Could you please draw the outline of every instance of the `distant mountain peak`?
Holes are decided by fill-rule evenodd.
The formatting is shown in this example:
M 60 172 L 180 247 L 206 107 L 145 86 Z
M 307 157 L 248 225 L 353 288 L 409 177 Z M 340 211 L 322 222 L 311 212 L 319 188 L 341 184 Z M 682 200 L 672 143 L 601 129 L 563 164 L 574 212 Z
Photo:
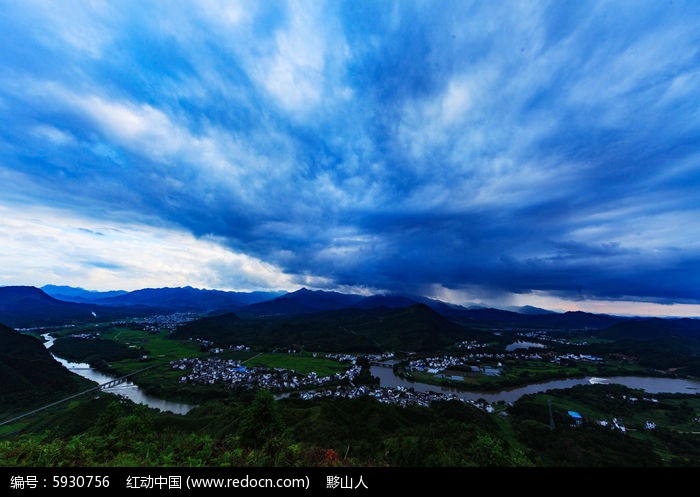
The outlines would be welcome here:
M 53 298 L 37 287 L 31 286 L 5 286 L 0 288 L 0 292 L 3 296 L 16 298 L 31 297 L 37 299 L 54 300 Z
M 64 301 L 53 298 L 40 289 L 32 286 L 9 286 L 0 288 L 0 321 L 7 325 L 14 327 L 34 326 L 50 324 L 64 324 L 76 319 L 89 320 L 94 317 L 91 313 L 95 309 L 94 305 L 84 304 Z
M 52 297 L 63 301 L 83 303 L 94 303 L 101 299 L 123 295 L 128 292 L 121 290 L 99 291 L 83 289 L 84 288 L 61 285 L 45 285 L 40 289 Z
M 268 300 L 279 296 L 279 292 L 233 292 L 218 290 L 200 289 L 189 286 L 179 287 L 145 288 L 111 298 L 101 299 L 98 303 L 102 305 L 115 306 L 138 306 L 169 311 L 202 312 L 228 312 L 255 303 Z
M 328 293 L 333 293 L 331 292 L 327 292 L 320 290 L 311 290 L 305 287 L 299 289 L 291 292 L 288 292 L 281 297 L 295 297 L 307 295 L 321 294 Z
M 516 306 L 506 307 L 505 310 L 521 314 L 530 315 L 539 315 L 554 314 L 556 312 L 545 309 L 529 305 L 525 305 L 523 306 Z
M 245 307 L 242 311 L 248 314 L 263 315 L 283 315 L 304 314 L 322 311 L 336 310 L 351 307 L 357 302 L 364 298 L 360 295 L 339 293 L 339 292 L 320 290 L 313 290 L 303 287 L 298 290 L 283 295 L 268 301 L 256 303 Z

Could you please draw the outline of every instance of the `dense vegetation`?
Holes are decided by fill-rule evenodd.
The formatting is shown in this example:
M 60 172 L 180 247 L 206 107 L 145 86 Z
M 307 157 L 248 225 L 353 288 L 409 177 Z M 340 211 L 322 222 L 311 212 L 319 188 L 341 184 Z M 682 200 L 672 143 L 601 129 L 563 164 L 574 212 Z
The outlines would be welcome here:
M 591 345 L 592 353 L 611 354 L 622 351 L 625 355 L 630 356 L 641 365 L 660 370 L 667 370 L 672 369 L 676 374 L 700 376 L 700 320 L 692 319 L 648 319 L 623 322 L 595 333 L 597 337 L 607 340 L 602 343 Z
M 386 406 L 371 398 L 302 401 L 294 398 L 275 401 L 267 391 L 242 393 L 206 403 L 184 417 L 158 412 L 105 394 L 53 413 L 39 416 L 23 434 L 0 441 L 0 465 L 21 466 L 34 465 L 235 466 L 279 465 L 284 466 L 658 466 L 699 465 L 700 453 L 695 435 L 682 431 L 693 424 L 700 408 L 699 398 L 679 395 L 656 396 L 658 401 L 631 408 L 629 397 L 641 394 L 623 387 L 608 385 L 580 387 L 524 397 L 510 410 L 511 416 L 503 418 L 455 401 L 434 403 L 431 408 Z M 594 420 L 614 415 L 625 421 L 630 431 L 623 433 L 598 425 Z M 671 420 L 671 427 L 648 431 L 642 430 L 641 419 Z M 585 422 L 575 427 L 566 412 L 574 407 L 584 414 Z M 556 429 L 549 430 L 548 401 L 552 403 Z
M 138 466 L 265 465 L 305 466 L 332 465 L 452 466 L 515 465 L 529 464 L 522 451 L 508 442 L 501 430 L 487 415 L 472 407 L 455 402 L 438 403 L 432 408 L 402 408 L 381 404 L 369 398 L 307 402 L 292 399 L 275 402 L 269 393 L 263 391 L 256 394 L 209 403 L 184 417 L 163 414 L 107 396 L 85 402 L 70 411 L 52 417 L 51 422 L 37 423 L 33 432 L 11 440 L 0 441 L 0 464 L 16 466 L 37 465 L 134 465 Z
M 249 345 L 269 348 L 280 347 L 300 347 L 310 350 L 341 352 L 379 352 L 387 350 L 407 350 L 424 351 L 437 350 L 462 339 L 478 336 L 478 332 L 459 326 L 422 304 L 418 304 L 407 308 L 397 309 L 376 308 L 367 310 L 353 309 L 299 316 L 293 316 L 243 319 L 233 314 L 204 318 L 181 327 L 173 336 L 177 338 L 202 338 L 224 345 L 244 343 Z
M 90 386 L 90 382 L 72 374 L 58 363 L 45 348 L 39 339 L 29 336 L 22 335 L 0 324 L 0 413 L 7 415 L 35 406 L 44 404 Z
M 93 364 L 98 364 L 103 361 L 111 362 L 127 359 L 134 359 L 142 357 L 146 351 L 139 348 L 131 348 L 112 340 L 92 338 L 66 337 L 57 339 L 52 347 L 52 352 L 61 357 L 76 362 Z
M 513 422 L 519 441 L 531 449 L 527 452 L 538 465 L 605 466 L 623 465 L 627 466 L 658 465 L 681 466 L 690 465 L 695 466 L 700 463 L 700 446 L 697 432 L 699 427 L 700 397 L 675 394 L 646 395 L 641 391 L 636 391 L 617 385 L 590 385 L 550 391 L 545 394 L 529 395 L 519 400 L 511 411 Z M 626 425 L 626 434 L 598 424 L 599 419 L 609 422 L 614 416 Z M 572 408 L 581 413 L 586 421 L 580 426 L 574 426 L 566 412 Z M 553 405 L 553 415 L 556 429 L 550 432 L 547 401 Z M 660 425 L 652 430 L 647 429 L 645 423 L 652 420 Z

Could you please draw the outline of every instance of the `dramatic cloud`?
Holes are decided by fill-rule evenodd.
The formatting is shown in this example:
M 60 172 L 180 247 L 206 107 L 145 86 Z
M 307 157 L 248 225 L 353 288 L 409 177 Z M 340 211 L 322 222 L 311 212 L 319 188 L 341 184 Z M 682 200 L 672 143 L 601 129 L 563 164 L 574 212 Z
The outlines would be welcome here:
M 277 268 L 246 255 L 235 253 L 222 247 L 214 238 L 196 239 L 189 234 L 171 228 L 127 223 L 107 224 L 87 218 L 75 217 L 59 211 L 44 208 L 18 211 L 0 206 L 0 232 L 4 249 L 0 255 L 0 264 L 3 269 L 3 283 L 21 285 L 27 282 L 69 281 L 83 287 L 104 290 L 117 288 L 131 290 L 147 287 L 180 286 L 216 287 L 252 290 L 262 288 L 294 289 L 298 284 Z
M 495 301 L 529 297 L 575 300 L 700 303 L 700 110 L 700 4 L 691 1 L 529 2 L 354 2 L 219 1 L 187 2 L 29 2 L 0 4 L 0 120 L 0 199 L 3 236 L 13 241 L 2 283 L 38 283 L 32 236 L 75 237 L 81 246 L 52 242 L 41 273 L 93 287 L 181 284 L 234 288 L 290 288 L 300 284 L 329 288 L 377 289 Z M 149 257 L 167 259 L 178 236 L 206 254 L 171 264 L 125 263 L 125 246 L 149 247 Z M 46 212 L 39 225 L 15 216 L 28 212 Z M 118 238 L 112 230 L 126 227 L 128 238 Z

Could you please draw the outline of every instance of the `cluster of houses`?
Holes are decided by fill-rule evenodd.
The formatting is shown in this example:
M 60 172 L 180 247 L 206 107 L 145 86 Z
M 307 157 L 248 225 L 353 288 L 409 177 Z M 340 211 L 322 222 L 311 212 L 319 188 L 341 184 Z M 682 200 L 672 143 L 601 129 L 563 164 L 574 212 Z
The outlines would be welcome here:
M 355 364 L 357 360 L 356 356 L 348 354 L 332 353 L 328 353 L 323 356 L 324 358 L 337 361 L 338 362 Z M 319 355 L 314 352 L 313 357 L 317 357 Z
M 239 361 L 213 358 L 183 358 L 170 363 L 172 368 L 184 372 L 179 382 L 205 385 L 222 383 L 235 388 L 255 389 L 259 388 L 277 392 L 299 391 L 300 398 L 306 400 L 322 398 L 355 398 L 363 396 L 370 396 L 382 403 L 400 406 L 427 406 L 436 401 L 456 400 L 470 404 L 487 412 L 493 412 L 493 406 L 482 399 L 477 401 L 461 399 L 454 394 L 435 392 L 419 392 L 399 386 L 395 387 L 356 386 L 351 383 L 361 371 L 355 356 L 344 354 L 324 354 L 326 358 L 350 364 L 350 368 L 342 373 L 337 373 L 331 376 L 320 377 L 314 372 L 304 375 L 291 370 L 253 367 L 249 369 Z M 330 387 L 342 381 L 348 380 L 349 386 Z M 388 359 L 377 355 L 376 360 Z
M 605 420 L 597 420 L 597 424 L 601 426 L 610 428 L 612 430 L 617 430 L 623 433 L 627 432 L 627 429 L 621 420 L 615 417 L 611 421 Z M 648 430 L 654 430 L 658 427 L 654 421 L 646 421 L 643 426 L 643 429 Z
M 306 391 L 299 394 L 301 399 L 306 400 L 325 398 L 355 398 L 363 396 L 370 396 L 382 403 L 404 407 L 411 406 L 429 407 L 434 401 L 457 401 L 471 405 L 488 413 L 496 412 L 493 405 L 483 399 L 476 400 L 460 398 L 454 394 L 431 391 L 425 392 L 420 392 L 400 386 L 392 387 L 376 387 L 361 385 L 363 386 L 341 387 L 316 391 Z
M 250 351 L 251 349 L 250 347 L 242 344 L 238 345 L 233 345 L 229 346 L 229 350 L 236 351 Z
M 595 421 L 600 426 L 626 433 L 627 429 L 620 418 L 613 417 L 610 421 L 602 419 Z M 571 426 L 580 426 L 584 421 L 583 415 L 575 411 L 568 411 L 568 415 L 571 422 Z M 657 427 L 656 423 L 652 421 L 646 421 L 643 426 L 644 430 L 655 430 Z
M 351 382 L 360 373 L 361 367 L 354 364 L 344 372 L 322 377 L 315 373 L 301 374 L 291 370 L 258 367 L 248 368 L 236 360 L 216 359 L 185 358 L 171 362 L 171 368 L 186 372 L 180 379 L 180 383 L 202 384 L 202 385 L 222 383 L 233 388 L 255 389 L 259 388 L 277 392 L 309 389 L 321 387 L 346 380 Z
M 94 333 L 87 333 L 71 334 L 70 337 L 73 338 L 88 339 L 92 339 L 100 336 L 100 332 L 96 332 Z
M 502 374 L 503 361 L 516 359 L 521 360 L 539 361 L 544 359 L 543 354 L 516 350 L 511 352 L 497 353 L 487 353 L 479 352 L 455 356 L 449 355 L 428 357 L 410 360 L 407 365 L 407 369 L 413 371 L 419 371 L 437 375 L 455 367 L 465 370 L 467 375 L 482 374 L 490 376 L 498 376 Z M 602 361 L 601 357 L 588 354 L 579 354 L 569 353 L 556 355 L 549 353 L 546 358 L 553 363 L 560 364 L 572 361 Z
M 640 398 L 633 396 L 629 396 L 625 394 L 621 394 L 619 398 L 628 402 L 635 403 L 641 400 L 641 401 L 654 403 L 658 403 L 658 399 L 651 397 L 644 397 Z M 614 399 L 617 397 L 613 394 L 607 394 L 606 397 L 610 399 Z
M 547 332 L 543 330 L 524 330 L 520 331 L 516 330 L 517 331 L 516 336 L 520 338 L 525 338 L 530 340 L 547 341 L 564 345 L 584 346 L 588 345 L 588 342 L 582 341 L 572 342 L 562 338 L 553 337 Z
M 380 362 L 394 359 L 396 355 L 392 352 L 384 352 L 386 353 L 378 354 L 370 354 L 365 356 L 369 361 L 378 362 Z
M 233 351 L 250 351 L 250 347 L 243 345 L 229 346 L 228 350 Z M 224 348 L 218 347 L 214 347 L 209 349 L 209 353 L 214 354 L 220 354 L 226 351 Z M 208 345 L 205 346 L 211 346 L 212 342 L 209 342 L 205 340 L 198 339 L 198 341 L 204 342 Z
M 613 418 L 612 421 L 602 420 L 597 420 L 597 424 L 604 427 L 608 427 L 612 430 L 617 430 L 625 433 L 627 430 L 622 421 L 617 418 Z
M 539 353 L 533 352 L 529 352 L 523 349 L 509 352 L 497 353 L 486 353 L 482 352 L 466 354 L 458 356 L 446 355 L 416 359 L 409 362 L 409 367 L 414 368 L 421 366 L 432 369 L 436 368 L 440 368 L 444 369 L 451 366 L 464 366 L 472 364 L 493 363 L 502 363 L 502 361 L 515 359 L 522 360 L 542 360 L 543 356 Z
M 557 355 L 552 359 L 552 362 L 559 364 L 563 362 L 570 361 L 600 361 L 603 359 L 600 357 L 587 354 L 578 354 L 569 353 L 565 354 Z
M 450 368 L 455 366 L 464 367 L 469 367 L 471 372 L 479 374 L 484 374 L 493 376 L 497 376 L 501 374 L 502 363 L 498 362 L 496 367 L 476 366 L 475 362 L 479 363 L 481 359 L 485 359 L 487 355 L 490 358 L 503 354 L 472 354 L 458 357 L 449 355 L 445 356 L 423 358 L 409 361 L 408 365 L 408 369 L 414 371 L 421 371 L 433 374 L 437 374 Z M 485 356 L 477 358 L 477 356 Z
M 149 316 L 137 319 L 133 322 L 142 326 L 144 330 L 156 332 L 165 329 L 173 332 L 177 327 L 181 325 L 197 319 L 199 315 L 192 313 L 173 313 L 173 314 Z
M 187 340 L 196 342 L 206 348 L 213 347 L 215 342 L 200 338 L 190 338 Z
M 71 328 L 75 328 L 77 326 L 74 324 L 66 324 L 68 325 L 54 326 L 48 326 L 26 327 L 18 327 L 14 328 L 16 331 L 21 333 L 26 332 L 39 331 L 48 329 L 50 330 L 54 330 Z
M 464 341 L 454 344 L 459 348 L 470 350 L 487 347 L 486 346 L 489 344 L 479 342 L 474 340 L 466 340 Z
M 355 398 L 363 396 L 368 396 L 376 398 L 381 403 L 396 405 L 403 407 L 410 406 L 417 406 L 428 407 L 431 403 L 436 401 L 457 400 L 463 401 L 454 395 L 435 392 L 417 392 L 400 386 L 396 387 L 374 387 L 364 386 L 349 387 L 316 391 L 300 392 L 300 399 L 307 400 L 322 398 Z
M 215 343 L 212 341 L 200 338 L 190 338 L 187 340 L 196 342 L 201 345 L 204 349 L 208 349 L 209 352 L 213 354 L 218 354 L 222 353 L 226 350 L 220 347 L 214 347 Z M 228 350 L 233 351 L 249 351 L 252 349 L 250 347 L 242 344 L 238 345 L 232 345 L 228 347 Z

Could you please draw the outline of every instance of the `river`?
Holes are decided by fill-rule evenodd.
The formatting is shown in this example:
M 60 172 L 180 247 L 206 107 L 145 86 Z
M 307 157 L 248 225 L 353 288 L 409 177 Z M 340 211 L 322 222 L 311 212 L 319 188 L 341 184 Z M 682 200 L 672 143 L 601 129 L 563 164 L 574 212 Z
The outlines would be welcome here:
M 157 398 L 147 394 L 143 390 L 133 383 L 128 381 L 113 387 L 103 390 L 124 397 L 136 403 L 142 404 L 152 408 L 183 415 L 187 413 L 194 407 L 188 404 L 169 401 Z M 116 377 L 105 374 L 93 368 L 88 364 L 71 362 L 51 354 L 54 358 L 70 371 L 96 383 L 101 384 L 107 383 L 116 379 Z M 44 334 L 45 341 L 44 345 L 49 350 L 53 344 L 55 339 L 48 334 Z
M 591 377 L 564 379 L 531 384 L 518 388 L 496 392 L 479 392 L 467 391 L 416 382 L 411 382 L 395 375 L 392 368 L 371 366 L 371 374 L 380 379 L 380 385 L 384 387 L 393 387 L 400 386 L 422 392 L 432 391 L 453 394 L 464 400 L 474 400 L 483 399 L 491 403 L 499 401 L 514 402 L 524 395 L 543 392 L 552 389 L 562 389 L 580 385 L 607 383 L 617 384 L 636 389 L 642 389 L 651 394 L 658 393 L 673 393 L 700 394 L 700 382 L 683 379 L 648 377 L 624 377 L 620 376 L 605 378 Z
M 473 392 L 409 381 L 395 375 L 392 368 L 371 366 L 371 374 L 379 378 L 381 387 L 393 387 L 400 386 L 422 392 L 432 391 L 453 394 L 464 400 L 474 400 L 483 399 L 491 403 L 500 401 L 514 402 L 524 395 L 543 392 L 552 389 L 562 389 L 580 385 L 607 383 L 617 384 L 636 389 L 642 389 L 650 394 L 659 393 L 671 393 L 700 394 L 700 382 L 683 379 L 648 377 L 624 377 L 620 376 L 605 378 L 591 377 L 564 379 L 531 384 L 518 388 L 496 392 Z M 127 382 L 105 390 L 129 399 L 136 403 L 143 404 L 153 408 L 178 414 L 186 414 L 194 407 L 184 403 L 173 402 L 157 398 L 147 394 L 132 382 Z M 99 384 L 110 382 L 117 378 L 98 371 L 87 364 L 70 362 L 52 354 L 55 359 L 72 372 Z M 55 339 L 48 334 L 44 334 L 46 348 L 50 349 Z M 287 396 L 283 394 L 278 397 Z

